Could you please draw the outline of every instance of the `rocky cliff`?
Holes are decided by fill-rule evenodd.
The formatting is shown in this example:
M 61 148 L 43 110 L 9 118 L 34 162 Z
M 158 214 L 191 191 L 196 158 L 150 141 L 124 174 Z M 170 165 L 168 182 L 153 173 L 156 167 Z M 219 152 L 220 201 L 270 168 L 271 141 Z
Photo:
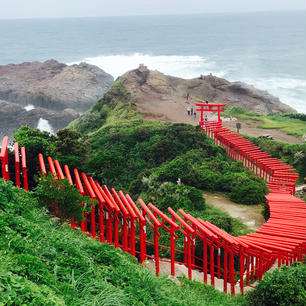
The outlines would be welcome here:
M 132 94 L 132 100 L 143 113 L 158 113 L 162 116 L 163 114 L 169 117 L 169 103 L 173 110 L 185 101 L 187 93 L 200 99 L 218 103 L 225 103 L 231 106 L 238 106 L 266 114 L 275 113 L 296 112 L 293 108 L 284 104 L 277 98 L 265 91 L 259 90 L 252 86 L 239 82 L 230 82 L 224 79 L 210 75 L 188 80 L 165 75 L 157 71 L 150 71 L 145 66 L 141 66 L 137 69 L 129 72 L 122 76 L 124 86 Z
M 71 121 L 78 117 L 78 113 L 88 110 L 108 90 L 113 82 L 113 77 L 98 67 L 84 63 L 69 66 L 58 62 L 54 60 L 49 60 L 45 62 L 29 62 L 16 65 L 14 64 L 0 66 L 0 134 L 6 134 L 18 129 L 20 125 L 28 124 L 35 128 L 40 118 L 47 119 L 55 130 L 65 127 Z M 31 105 L 30 110 L 26 111 L 25 106 Z
M 146 120 L 179 122 L 182 123 L 197 124 L 197 119 L 188 117 L 186 111 L 187 107 L 195 107 L 194 103 L 195 99 L 186 99 L 187 92 L 191 96 L 199 98 L 205 101 L 225 103 L 231 106 L 237 106 L 252 110 L 266 114 L 275 113 L 296 112 L 295 110 L 279 101 L 279 99 L 269 94 L 268 92 L 256 89 L 252 86 L 239 82 L 230 82 L 224 79 L 210 75 L 192 79 L 183 79 L 166 75 L 159 72 L 149 70 L 141 64 L 138 69 L 133 70 L 126 73 L 121 77 L 117 79 L 111 88 L 97 104 L 79 118 L 71 123 L 70 127 L 84 133 L 93 132 L 109 122 L 116 120 L 120 121 L 139 118 L 143 118 Z

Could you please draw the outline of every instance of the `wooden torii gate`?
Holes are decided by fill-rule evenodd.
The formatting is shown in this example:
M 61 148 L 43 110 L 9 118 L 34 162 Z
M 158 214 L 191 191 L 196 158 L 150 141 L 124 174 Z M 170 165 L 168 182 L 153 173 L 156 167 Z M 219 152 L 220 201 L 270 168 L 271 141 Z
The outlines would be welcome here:
M 203 113 L 206 112 L 217 112 L 218 114 L 218 121 L 216 122 L 220 123 L 222 122 L 220 114 L 220 113 L 225 111 L 221 108 L 224 107 L 228 104 L 210 104 L 207 102 L 205 103 L 195 103 L 196 106 L 200 108 L 195 109 L 197 110 L 195 111 L 200 111 L 201 113 L 200 121 L 199 121 L 201 132 L 204 128 L 204 122 L 205 124 Z M 206 120 L 207 122 L 207 119 Z

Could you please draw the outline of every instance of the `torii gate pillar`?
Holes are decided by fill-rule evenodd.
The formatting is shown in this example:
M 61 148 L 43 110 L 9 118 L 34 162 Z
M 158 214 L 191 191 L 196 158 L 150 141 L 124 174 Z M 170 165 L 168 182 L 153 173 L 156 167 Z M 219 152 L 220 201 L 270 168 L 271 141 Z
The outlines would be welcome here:
M 208 119 L 204 120 L 203 112 L 217 112 L 218 114 L 218 121 L 216 122 L 220 123 L 222 122 L 220 114 L 220 113 L 225 111 L 221 108 L 224 107 L 228 104 L 217 104 L 199 103 L 195 103 L 195 105 L 199 107 L 196 111 L 200 111 L 201 112 L 200 121 L 199 121 L 201 132 L 204 128 L 205 122 Z

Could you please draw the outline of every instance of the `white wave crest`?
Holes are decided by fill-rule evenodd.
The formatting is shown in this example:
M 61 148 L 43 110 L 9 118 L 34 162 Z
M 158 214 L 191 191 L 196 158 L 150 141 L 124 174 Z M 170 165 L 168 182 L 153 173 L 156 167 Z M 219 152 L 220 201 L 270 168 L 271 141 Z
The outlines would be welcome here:
M 52 126 L 50 125 L 48 120 L 41 118 L 40 118 L 38 123 L 37 128 L 38 129 L 42 131 L 46 131 L 50 133 L 50 134 L 54 134 L 54 132 Z
M 266 90 L 271 94 L 279 98 L 281 102 L 291 106 L 299 112 L 306 113 L 306 102 L 305 104 L 306 96 L 306 80 L 298 79 L 283 77 L 276 77 L 272 78 L 256 78 L 252 79 L 252 78 L 241 79 L 241 81 L 245 82 L 254 86 L 259 89 Z
M 214 71 L 214 75 L 221 77 L 226 73 L 221 71 L 215 71 L 215 62 L 200 56 L 159 55 L 157 56 L 139 53 L 135 53 L 130 55 L 109 55 L 84 58 L 82 61 L 99 67 L 110 74 L 115 78 L 130 70 L 138 68 L 139 64 L 143 64 L 152 70 L 157 70 L 163 73 L 188 79 L 197 77 L 203 74 L 208 74 Z M 69 64 L 76 64 L 81 62 L 75 62 Z
M 163 73 L 170 75 L 187 79 L 199 77 L 201 74 L 206 75 L 211 73 L 216 76 L 225 78 L 231 81 L 241 81 L 254 86 L 259 89 L 266 90 L 274 96 L 279 97 L 280 101 L 292 107 L 301 113 L 306 113 L 306 107 L 305 103 L 306 97 L 306 81 L 302 79 L 298 79 L 287 77 L 264 77 L 252 76 L 252 72 L 248 73 L 248 76 L 235 65 L 231 63 L 221 66 L 216 61 L 196 55 L 185 56 L 177 55 L 154 55 L 139 53 L 135 53 L 128 55 L 104 55 L 93 57 L 87 57 L 80 61 L 69 64 L 77 64 L 81 62 L 86 62 L 99 67 L 116 78 L 130 70 L 138 68 L 139 64 L 143 64 L 152 70 L 157 70 Z
M 27 112 L 28 111 L 35 109 L 35 106 L 31 104 L 27 104 L 29 105 L 24 106 L 24 108 Z

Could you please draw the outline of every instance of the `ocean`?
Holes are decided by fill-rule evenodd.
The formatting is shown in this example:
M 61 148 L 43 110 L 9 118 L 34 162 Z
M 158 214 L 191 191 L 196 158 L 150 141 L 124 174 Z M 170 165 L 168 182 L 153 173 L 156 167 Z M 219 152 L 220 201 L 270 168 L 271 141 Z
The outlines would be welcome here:
M 306 12 L 273 12 L 210 14 L 161 16 L 115 17 L 85 18 L 0 20 L 0 65 L 30 61 L 43 61 L 52 58 L 67 64 L 85 62 L 98 66 L 116 78 L 129 70 L 137 68 L 141 62 L 151 69 L 156 69 L 167 74 L 184 78 L 192 78 L 211 73 L 232 81 L 242 81 L 261 89 L 266 90 L 300 112 L 306 113 Z

